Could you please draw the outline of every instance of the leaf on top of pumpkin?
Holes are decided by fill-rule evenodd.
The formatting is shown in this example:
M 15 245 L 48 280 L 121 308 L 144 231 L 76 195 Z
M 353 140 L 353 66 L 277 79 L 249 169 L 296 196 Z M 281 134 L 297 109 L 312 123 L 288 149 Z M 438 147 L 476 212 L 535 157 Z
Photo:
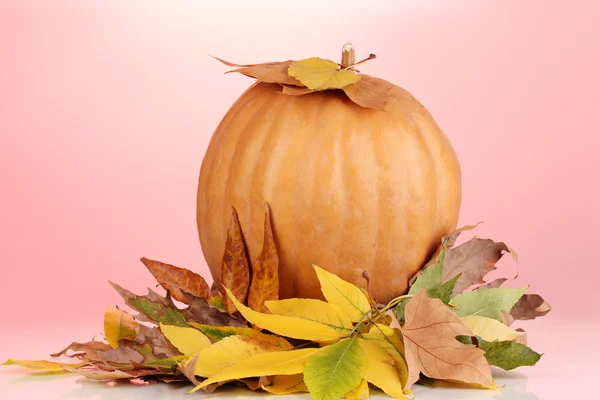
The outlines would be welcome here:
M 342 334 L 326 324 L 295 317 L 272 314 L 266 314 L 255 311 L 239 302 L 228 289 L 225 289 L 239 311 L 246 320 L 252 324 L 260 328 L 269 330 L 275 334 L 291 338 L 321 342 L 328 342 L 338 339 Z
M 391 328 L 399 328 L 403 336 L 406 351 L 405 355 L 409 372 L 407 390 L 419 379 L 419 372 L 433 379 L 449 379 L 486 385 L 491 385 L 493 381 L 490 368 L 484 356 L 484 352 L 476 347 L 459 343 L 455 337 L 459 335 L 471 335 L 470 331 L 453 311 L 439 300 L 429 298 L 425 290 L 421 288 L 411 299 L 406 307 L 405 316 L 406 321 L 403 327 L 399 326 L 396 321 L 392 323 Z
M 442 282 L 448 281 L 461 273 L 461 277 L 456 284 L 453 293 L 453 297 L 473 285 L 485 283 L 483 279 L 488 273 L 496 269 L 495 263 L 500 259 L 505 252 L 511 252 L 506 244 L 488 239 L 473 238 L 459 246 L 455 247 L 448 250 L 444 260 L 444 266 L 442 276 Z
M 551 311 L 551 306 L 540 296 L 536 294 L 524 294 L 510 311 L 512 317 L 517 320 L 530 320 L 535 318 L 544 316 Z
M 114 348 L 117 348 L 119 339 L 126 339 L 133 340 L 137 337 L 139 324 L 132 316 L 114 307 L 107 307 L 104 318 L 104 331 L 107 342 Z
M 453 298 L 451 302 L 457 306 L 456 313 L 461 317 L 474 315 L 496 319 L 502 322 L 502 311 L 509 312 L 512 308 L 528 289 L 528 286 L 521 288 L 503 288 L 481 289 L 462 293 Z
M 198 297 L 209 298 L 209 287 L 203 277 L 191 271 L 168 264 L 146 258 L 141 258 L 141 261 L 164 289 L 169 291 L 171 296 L 176 300 L 184 303 L 188 302 L 182 292 L 183 291 Z
M 255 311 L 265 312 L 269 312 L 264 303 L 269 300 L 275 300 L 279 299 L 279 279 L 278 275 L 279 259 L 271 226 L 269 206 L 267 204 L 265 208 L 264 230 L 263 247 L 261 252 L 252 265 L 252 280 L 248 295 L 248 306 Z
M 231 63 L 216 57 L 213 57 L 224 64 L 231 67 L 237 68 L 225 73 L 237 72 L 256 79 L 259 81 L 269 83 L 281 83 L 290 85 L 303 86 L 300 82 L 288 74 L 288 67 L 294 61 L 273 62 L 254 64 L 249 64 L 243 65 Z
M 313 264 L 313 266 L 321 286 L 321 291 L 328 302 L 337 306 L 347 315 L 352 322 L 356 322 L 361 321 L 371 308 L 369 300 L 361 289 L 356 286 L 325 270 Z
M 340 332 L 341 336 L 351 333 L 354 328 L 354 326 L 346 314 L 341 311 L 340 308 L 333 304 L 314 299 L 307 299 L 294 298 L 282 300 L 264 302 L 268 309 L 273 314 L 295 317 L 327 325 Z
M 227 232 L 227 236 L 224 253 L 221 265 L 221 284 L 232 291 L 236 297 L 243 303 L 246 299 L 250 283 L 250 272 L 247 253 L 238 216 L 236 209 L 232 207 L 232 212 L 229 226 Z M 230 314 L 236 311 L 235 307 L 227 296 L 222 298 L 223 306 Z
M 270 352 L 257 354 L 251 357 L 240 361 L 214 374 L 190 391 L 190 393 L 214 383 L 228 380 L 259 376 L 280 375 L 292 375 L 301 373 L 304 369 L 307 359 L 312 355 L 322 350 L 319 348 L 305 348 L 295 350 Z
M 367 369 L 368 360 L 367 354 L 360 345 L 357 340 L 356 336 L 354 336 L 323 348 L 308 358 L 304 370 L 304 380 L 309 390 L 312 397 L 316 400 L 334 400 L 341 397 L 355 388 L 360 384 Z
M 282 337 L 275 335 L 263 333 L 255 329 L 242 327 L 220 326 L 204 325 L 191 322 L 190 325 L 204 333 L 209 339 L 215 342 L 230 336 L 237 336 L 253 337 L 262 341 L 273 345 L 283 350 L 289 350 L 294 347 Z
M 174 347 L 178 349 L 182 354 L 187 355 L 194 354 L 211 345 L 210 341 L 203 333 L 196 329 L 192 328 L 175 326 L 171 325 L 160 324 L 160 330 Z
M 385 80 L 375 78 L 364 74 L 360 74 L 361 79 L 354 83 L 341 87 L 350 100 L 362 107 L 375 109 L 384 110 L 387 104 L 393 97 L 393 85 Z
M 360 80 L 361 76 L 351 70 L 341 68 L 336 62 L 315 57 L 310 58 L 297 61 L 291 63 L 288 68 L 288 73 L 291 77 L 295 78 L 308 88 L 314 90 L 341 89 Z

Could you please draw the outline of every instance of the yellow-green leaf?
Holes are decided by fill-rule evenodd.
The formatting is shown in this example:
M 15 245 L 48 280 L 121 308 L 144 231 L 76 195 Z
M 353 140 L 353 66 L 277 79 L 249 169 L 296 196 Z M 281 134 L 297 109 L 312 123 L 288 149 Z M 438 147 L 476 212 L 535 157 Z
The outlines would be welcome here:
M 233 365 L 241 360 L 247 359 L 257 354 L 276 350 L 273 346 L 251 337 L 235 336 L 229 336 L 203 349 L 198 355 L 198 360 L 194 372 L 198 376 L 209 377 L 216 373 Z
M 165 336 L 179 351 L 185 355 L 190 355 L 198 352 L 211 345 L 210 341 L 203 333 L 196 329 L 176 326 L 172 325 L 167 325 L 160 323 L 160 329 Z
M 85 363 L 71 364 L 58 362 L 54 362 L 42 360 L 19 360 L 9 359 L 0 365 L 4 366 L 17 365 L 24 368 L 43 371 L 48 372 L 60 372 L 67 371 L 64 367 L 76 368 L 87 364 Z
M 498 341 L 514 341 L 520 337 L 519 333 L 515 331 L 498 320 L 490 318 L 478 316 L 466 316 L 459 319 L 470 329 L 475 336 L 478 336 L 489 342 Z
M 369 382 L 383 390 L 387 394 L 395 398 L 402 399 L 408 399 L 403 392 L 404 385 L 401 381 L 397 371 L 394 365 L 393 359 L 391 355 L 372 341 L 359 338 L 358 343 L 369 356 L 364 378 Z
M 279 315 L 295 317 L 306 320 L 320 323 L 328 326 L 339 332 L 340 336 L 344 336 L 351 332 L 354 328 L 352 323 L 348 317 L 340 308 L 333 304 L 314 299 L 304 299 L 295 298 L 291 299 L 264 302 L 271 313 Z
M 266 334 L 251 328 L 244 328 L 225 326 L 221 326 L 203 325 L 194 323 L 190 323 L 190 325 L 204 333 L 210 339 L 214 341 L 218 341 L 226 337 L 238 335 L 241 336 L 252 337 L 273 345 L 284 350 L 289 350 L 293 348 L 293 345 L 283 338 L 275 335 Z
M 344 395 L 343 398 L 349 400 L 363 400 L 368 398 L 369 396 L 369 390 L 368 383 L 366 379 L 362 379 L 360 384 L 355 388 L 349 392 Z
M 347 315 L 352 322 L 359 322 L 371 308 L 368 298 L 365 295 L 359 288 L 335 275 L 326 271 L 318 266 L 313 265 L 321 286 L 321 291 L 328 302 L 337 306 Z
M 114 348 L 118 347 L 118 341 L 121 339 L 133 340 L 137 337 L 139 324 L 132 316 L 114 307 L 107 307 L 104 317 L 104 331 L 107 342 Z
M 316 90 L 339 89 L 356 82 L 360 80 L 360 76 L 353 71 L 345 69 L 341 69 L 337 63 L 330 60 L 326 60 L 316 57 L 305 59 L 291 63 L 288 68 L 288 73 L 291 77 L 295 78 L 311 90 Z
M 301 392 L 308 392 L 308 388 L 304 382 L 303 374 L 295 374 L 293 375 L 279 375 L 275 377 L 271 385 L 267 386 L 262 386 L 263 389 L 269 393 L 281 395 L 294 393 Z
M 304 369 L 307 359 L 312 355 L 322 350 L 319 348 L 306 348 L 297 350 L 285 351 L 280 351 L 257 354 L 250 358 L 242 360 L 214 374 L 190 391 L 190 393 L 216 382 L 251 377 L 275 375 L 291 375 L 301 373 Z
M 393 328 L 383 324 L 375 324 L 368 333 L 362 335 L 365 341 L 371 341 L 387 352 L 392 358 L 403 388 L 406 386 L 408 379 L 408 368 L 404 356 L 405 352 L 404 345 L 401 338 L 396 333 Z
M 358 343 L 356 337 L 353 337 L 322 348 L 322 350 L 308 358 L 304 371 L 304 379 L 312 397 L 316 400 L 334 400 L 339 398 L 351 391 L 359 385 L 365 372 L 367 365 L 367 354 Z
M 339 332 L 328 326 L 317 322 L 302 319 L 294 317 L 270 314 L 264 314 L 253 310 L 245 306 L 238 301 L 228 288 L 224 288 L 238 310 L 247 321 L 261 328 L 266 329 L 276 334 L 287 337 L 320 342 L 326 342 L 335 340 L 339 338 Z

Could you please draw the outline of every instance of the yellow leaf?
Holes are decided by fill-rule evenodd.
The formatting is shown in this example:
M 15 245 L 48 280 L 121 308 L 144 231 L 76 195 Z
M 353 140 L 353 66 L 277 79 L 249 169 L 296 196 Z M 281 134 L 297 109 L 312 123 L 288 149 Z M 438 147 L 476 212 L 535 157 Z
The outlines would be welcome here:
M 269 393 L 281 395 L 294 393 L 301 392 L 308 392 L 308 389 L 304 383 L 303 374 L 295 374 L 293 375 L 279 375 L 275 377 L 271 385 L 267 386 L 262 386 L 263 389 Z
M 36 370 L 42 370 L 46 372 L 60 372 L 67 371 L 64 367 L 76 368 L 87 364 L 86 363 L 72 364 L 56 362 L 47 361 L 43 360 L 19 360 L 9 359 L 1 365 L 6 366 L 13 365 L 17 365 L 24 368 Z
M 375 324 L 368 333 L 362 335 L 366 341 L 371 341 L 387 352 L 392 357 L 403 388 L 406 386 L 408 379 L 408 368 L 404 356 L 405 350 L 402 340 L 391 327 L 381 324 Z
M 164 324 L 160 323 L 160 330 L 174 347 L 176 347 L 179 351 L 185 355 L 189 355 L 194 354 L 211 345 L 210 340 L 201 332 L 196 329 Z
M 254 338 L 239 336 L 229 336 L 205 348 L 198 353 L 198 360 L 193 373 L 198 376 L 208 377 L 242 360 L 247 359 L 257 354 L 266 352 L 273 351 L 274 347 Z
M 237 335 L 256 338 L 263 342 L 271 344 L 284 350 L 288 350 L 293 349 L 293 345 L 283 338 L 275 335 L 266 334 L 251 328 L 244 328 L 229 326 L 220 326 L 204 325 L 191 322 L 189 324 L 202 332 L 213 341 L 219 341 L 226 337 Z
M 473 334 L 480 337 L 486 341 L 491 342 L 498 340 L 499 341 L 512 341 L 518 339 L 520 334 L 498 320 L 490 318 L 478 316 L 466 316 L 460 318 L 464 325 L 465 325 L 471 330 Z
M 315 90 L 340 89 L 344 87 L 360 80 L 360 75 L 350 70 L 340 69 L 338 64 L 332 61 L 322 59 L 314 57 L 291 63 L 288 68 L 288 74 L 292 77 L 297 79 L 304 85 L 310 89 Z
M 107 342 L 114 348 L 118 347 L 118 341 L 121 339 L 133 340 L 137 337 L 139 324 L 132 316 L 114 307 L 107 307 L 104 318 L 104 331 Z
M 371 310 L 369 301 L 365 295 L 358 287 L 315 265 L 313 265 L 320 283 L 322 293 L 328 302 L 337 306 L 347 315 L 352 322 L 357 322 L 363 319 L 364 315 Z
M 290 299 L 264 302 L 271 313 L 279 315 L 294 317 L 316 322 L 329 326 L 339 332 L 340 336 L 344 336 L 351 332 L 354 328 L 352 323 L 348 317 L 340 308 L 333 304 L 314 299 L 295 299 Z
M 266 329 L 276 334 L 287 337 L 320 342 L 326 342 L 335 340 L 340 337 L 338 332 L 329 326 L 316 322 L 294 317 L 270 314 L 264 314 L 253 310 L 240 303 L 233 295 L 229 289 L 225 288 L 227 293 L 238 310 L 247 321 L 261 328 Z
M 321 350 L 320 348 L 306 348 L 297 350 L 285 351 L 280 351 L 256 354 L 252 357 L 238 362 L 214 374 L 190 391 L 190 393 L 216 382 L 251 377 L 275 375 L 289 375 L 298 374 L 303 371 L 307 358 L 313 354 Z
M 369 398 L 369 390 L 368 383 L 366 379 L 363 379 L 359 385 L 354 389 L 343 396 L 344 399 L 353 400 L 363 400 Z
M 364 377 L 368 382 L 378 387 L 387 394 L 395 398 L 402 399 L 408 399 L 403 391 L 403 383 L 401 382 L 394 364 L 393 358 L 388 353 L 373 342 L 368 340 L 359 339 L 359 343 L 364 350 L 369 355 L 366 371 Z

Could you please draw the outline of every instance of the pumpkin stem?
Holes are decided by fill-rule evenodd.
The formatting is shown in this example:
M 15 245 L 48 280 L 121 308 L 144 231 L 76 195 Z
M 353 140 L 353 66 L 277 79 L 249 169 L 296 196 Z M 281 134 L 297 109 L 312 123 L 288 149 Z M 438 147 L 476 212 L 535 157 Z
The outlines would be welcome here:
M 355 63 L 355 51 L 351 43 L 345 43 L 342 49 L 342 57 L 340 65 L 341 64 L 342 68 L 347 68 L 353 66 Z

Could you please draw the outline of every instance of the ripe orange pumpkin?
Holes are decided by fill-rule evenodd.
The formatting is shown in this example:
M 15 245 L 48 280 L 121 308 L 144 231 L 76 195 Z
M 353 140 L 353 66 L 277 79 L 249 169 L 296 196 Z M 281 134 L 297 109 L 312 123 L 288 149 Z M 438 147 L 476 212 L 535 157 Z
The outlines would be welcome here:
M 424 265 L 444 236 L 456 228 L 461 200 L 461 181 L 459 164 L 453 148 L 428 111 L 406 90 L 371 77 L 374 83 L 391 86 L 391 97 L 385 111 L 361 107 L 352 101 L 340 90 L 321 91 L 299 96 L 282 94 L 280 84 L 256 82 L 233 105 L 214 132 L 201 166 L 197 202 L 197 224 L 203 252 L 215 282 L 220 285 L 220 269 L 232 206 L 236 208 L 251 261 L 257 257 L 262 247 L 265 203 L 269 204 L 274 235 L 279 255 L 280 297 L 322 298 L 317 278 L 311 265 L 315 264 L 358 286 L 366 288 L 363 270 L 370 275 L 370 291 L 378 301 L 384 303 L 407 290 L 409 279 Z

